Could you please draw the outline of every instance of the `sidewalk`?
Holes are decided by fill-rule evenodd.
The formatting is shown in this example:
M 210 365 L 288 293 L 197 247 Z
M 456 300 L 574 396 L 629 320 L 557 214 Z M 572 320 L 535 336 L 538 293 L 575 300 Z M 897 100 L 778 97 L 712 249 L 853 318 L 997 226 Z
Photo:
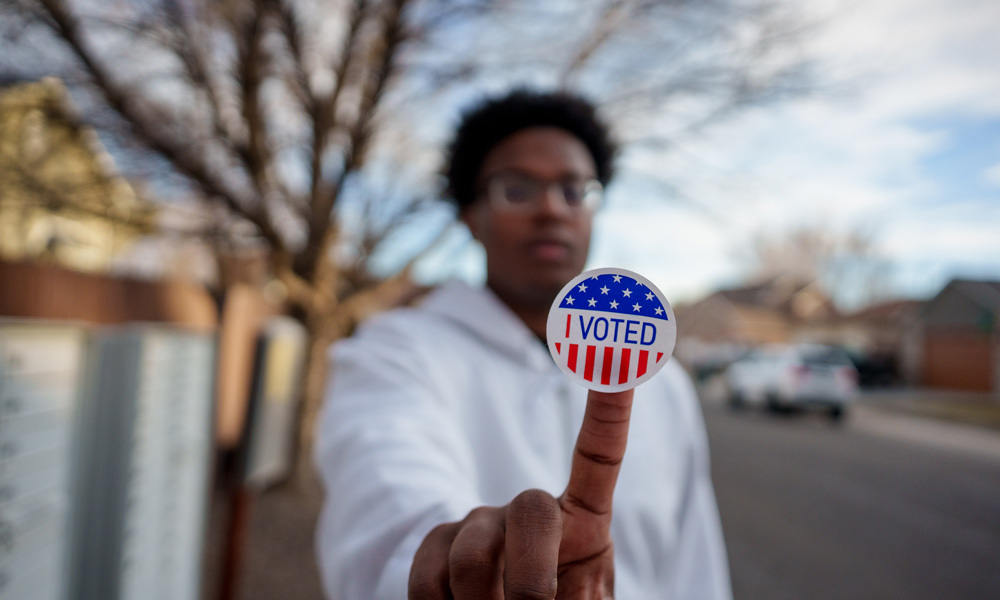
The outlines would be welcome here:
M 244 550 L 235 600 L 319 600 L 323 598 L 314 549 L 315 526 L 321 504 L 322 494 L 318 481 L 313 477 L 305 481 L 289 482 L 254 495 L 250 503 L 250 512 L 243 545 Z M 219 596 L 226 519 L 228 515 L 222 494 L 215 491 L 207 532 L 206 554 L 203 563 L 202 600 L 217 600 Z
M 878 410 L 904 413 L 924 417 L 972 425 L 1000 432 L 1000 396 L 994 394 L 925 388 L 886 388 L 859 391 L 857 402 L 861 405 Z
M 1000 431 L 1000 397 L 996 394 L 929 388 L 907 387 L 890 387 L 873 389 L 859 389 L 855 398 L 857 405 L 881 411 L 900 413 L 927 418 L 968 424 L 994 431 Z M 698 392 L 701 400 L 710 405 L 724 405 L 728 399 L 724 377 L 716 376 L 698 384 Z

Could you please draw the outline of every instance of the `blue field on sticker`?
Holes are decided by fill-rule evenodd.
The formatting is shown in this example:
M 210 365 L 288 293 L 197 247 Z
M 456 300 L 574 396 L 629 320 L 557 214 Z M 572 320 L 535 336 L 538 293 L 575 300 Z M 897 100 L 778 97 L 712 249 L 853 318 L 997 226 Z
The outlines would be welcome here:
M 667 312 L 662 303 L 655 293 L 643 284 L 625 275 L 608 273 L 594 276 L 577 284 L 560 300 L 559 308 L 596 311 L 631 316 L 639 316 L 657 319 L 668 320 Z

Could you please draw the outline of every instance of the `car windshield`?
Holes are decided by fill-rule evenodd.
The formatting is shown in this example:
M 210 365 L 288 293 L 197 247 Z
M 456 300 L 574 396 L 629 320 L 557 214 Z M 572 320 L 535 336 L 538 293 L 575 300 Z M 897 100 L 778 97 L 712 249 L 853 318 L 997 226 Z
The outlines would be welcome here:
M 827 347 L 810 347 L 802 349 L 801 356 L 804 363 L 815 365 L 838 366 L 851 364 L 849 359 L 844 352 L 837 348 Z

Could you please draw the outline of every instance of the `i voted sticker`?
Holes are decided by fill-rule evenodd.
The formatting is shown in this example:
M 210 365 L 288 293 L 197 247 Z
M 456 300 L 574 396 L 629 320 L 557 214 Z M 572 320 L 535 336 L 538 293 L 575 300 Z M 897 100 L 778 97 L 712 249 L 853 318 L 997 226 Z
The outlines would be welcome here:
M 618 268 L 602 268 L 585 272 L 566 285 L 555 299 L 548 315 L 547 326 L 548 347 L 555 361 L 566 374 L 587 388 L 605 392 L 621 391 L 635 387 L 652 377 L 670 359 L 676 340 L 676 325 L 672 309 L 663 294 L 647 279 L 633 272 Z

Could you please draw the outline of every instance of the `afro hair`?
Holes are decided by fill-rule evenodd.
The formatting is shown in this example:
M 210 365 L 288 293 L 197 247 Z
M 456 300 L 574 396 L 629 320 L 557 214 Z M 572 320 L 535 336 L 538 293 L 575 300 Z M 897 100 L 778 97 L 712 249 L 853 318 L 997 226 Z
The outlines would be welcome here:
M 481 166 L 488 153 L 501 141 L 517 131 L 532 127 L 556 127 L 564 130 L 581 140 L 590 152 L 596 166 L 597 178 L 602 184 L 607 184 L 613 173 L 613 158 L 617 149 L 605 124 L 597 116 L 595 106 L 578 96 L 564 92 L 543 93 L 520 89 L 499 97 L 486 99 L 464 114 L 449 149 L 445 173 L 447 185 L 446 196 L 460 208 L 473 204 L 476 196 L 476 180 Z

